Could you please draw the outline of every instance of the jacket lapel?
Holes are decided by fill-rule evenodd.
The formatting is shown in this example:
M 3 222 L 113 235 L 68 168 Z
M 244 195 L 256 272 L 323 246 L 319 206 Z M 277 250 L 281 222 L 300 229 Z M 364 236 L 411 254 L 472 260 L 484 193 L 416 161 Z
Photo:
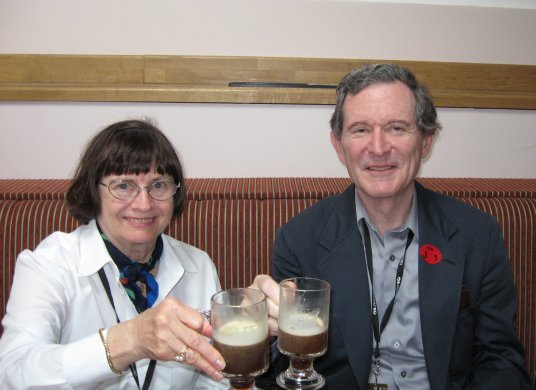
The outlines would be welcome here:
M 453 240 L 457 232 L 457 227 L 450 220 L 448 214 L 432 192 L 417 184 L 419 231 L 419 249 L 428 244 L 435 246 L 442 253 L 442 260 L 436 264 L 427 263 L 419 254 L 419 298 L 422 336 L 427 369 L 430 384 L 432 389 L 441 389 L 446 387 L 447 382 L 451 351 L 459 307 L 460 294 L 463 280 L 464 256 L 460 246 L 454 245 Z
M 350 364 L 356 378 L 361 388 L 365 388 L 368 380 L 372 354 L 372 327 L 370 317 L 370 297 L 364 252 L 360 234 L 357 225 L 355 207 L 355 189 L 352 185 L 345 192 L 336 207 L 334 213 L 328 222 L 319 240 L 319 244 L 327 250 L 327 256 L 318 264 L 318 269 L 322 278 L 331 284 L 331 307 L 332 317 L 342 336 Z

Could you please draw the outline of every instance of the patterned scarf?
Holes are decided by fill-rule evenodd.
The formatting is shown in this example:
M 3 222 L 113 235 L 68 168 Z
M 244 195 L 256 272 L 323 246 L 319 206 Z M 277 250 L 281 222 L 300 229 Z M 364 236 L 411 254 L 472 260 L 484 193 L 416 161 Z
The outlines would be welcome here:
M 134 305 L 139 313 L 151 307 L 158 297 L 158 283 L 150 271 L 155 267 L 159 260 L 163 250 L 163 241 L 160 234 L 158 237 L 155 248 L 148 262 L 144 264 L 131 260 L 112 244 L 99 227 L 100 234 L 103 239 L 109 254 L 120 271 L 120 281 Z M 142 282 L 146 290 L 146 295 L 145 297 L 137 282 Z

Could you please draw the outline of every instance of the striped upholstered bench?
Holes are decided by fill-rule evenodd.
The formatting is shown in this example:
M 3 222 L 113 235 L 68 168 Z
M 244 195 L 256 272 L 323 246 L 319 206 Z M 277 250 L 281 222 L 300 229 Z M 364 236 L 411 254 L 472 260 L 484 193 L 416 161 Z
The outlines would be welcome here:
M 269 273 L 271 269 L 271 256 L 276 230 L 291 217 L 328 195 L 341 192 L 348 186 L 350 180 L 342 178 L 260 178 L 242 179 L 221 178 L 217 179 L 188 179 L 186 185 L 188 195 L 184 215 L 170 224 L 168 234 L 207 251 L 216 264 L 223 288 L 247 286 L 257 273 Z M 527 366 L 534 382 L 536 375 L 536 286 L 532 282 L 536 277 L 536 179 L 446 179 L 424 178 L 419 180 L 428 188 L 460 199 L 495 216 L 501 226 L 510 256 L 517 287 L 518 305 L 516 328 L 525 349 Z M 68 180 L 23 180 L 0 180 L 0 252 L 2 256 L 0 294 L 0 318 L 4 316 L 5 306 L 8 298 L 17 254 L 25 248 L 35 248 L 42 239 L 56 230 L 71 231 L 77 227 L 77 223 L 68 212 L 64 201 Z

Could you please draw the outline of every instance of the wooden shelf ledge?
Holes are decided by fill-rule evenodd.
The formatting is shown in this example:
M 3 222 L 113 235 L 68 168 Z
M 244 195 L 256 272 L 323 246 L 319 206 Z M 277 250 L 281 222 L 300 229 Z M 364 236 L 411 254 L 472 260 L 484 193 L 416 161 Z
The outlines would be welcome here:
M 0 101 L 76 101 L 99 102 L 166 102 L 211 103 L 292 104 L 332 105 L 335 101 L 335 88 L 300 88 L 251 86 L 229 87 L 230 82 L 319 84 L 324 86 L 335 85 L 345 73 L 366 63 L 381 62 L 374 60 L 251 57 L 136 56 L 43 55 L 0 55 Z M 430 90 L 438 107 L 488 108 L 536 110 L 536 66 L 517 65 L 405 61 L 382 61 L 398 63 L 413 70 L 417 76 Z

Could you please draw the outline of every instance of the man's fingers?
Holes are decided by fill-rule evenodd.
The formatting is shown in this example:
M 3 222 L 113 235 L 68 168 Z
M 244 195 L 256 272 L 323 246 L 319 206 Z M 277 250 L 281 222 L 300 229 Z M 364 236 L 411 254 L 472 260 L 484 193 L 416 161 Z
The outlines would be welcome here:
M 261 274 L 256 276 L 253 283 L 250 287 L 255 288 L 262 291 L 267 296 L 269 300 L 273 301 L 277 305 L 279 305 L 279 287 L 278 283 L 273 280 L 270 276 Z
M 270 318 L 278 319 L 279 311 L 279 305 L 274 302 L 275 301 L 269 300 L 268 301 L 268 314 Z
M 269 332 L 270 336 L 277 336 L 278 334 L 278 322 L 275 318 L 271 318 L 271 316 L 268 320 Z

